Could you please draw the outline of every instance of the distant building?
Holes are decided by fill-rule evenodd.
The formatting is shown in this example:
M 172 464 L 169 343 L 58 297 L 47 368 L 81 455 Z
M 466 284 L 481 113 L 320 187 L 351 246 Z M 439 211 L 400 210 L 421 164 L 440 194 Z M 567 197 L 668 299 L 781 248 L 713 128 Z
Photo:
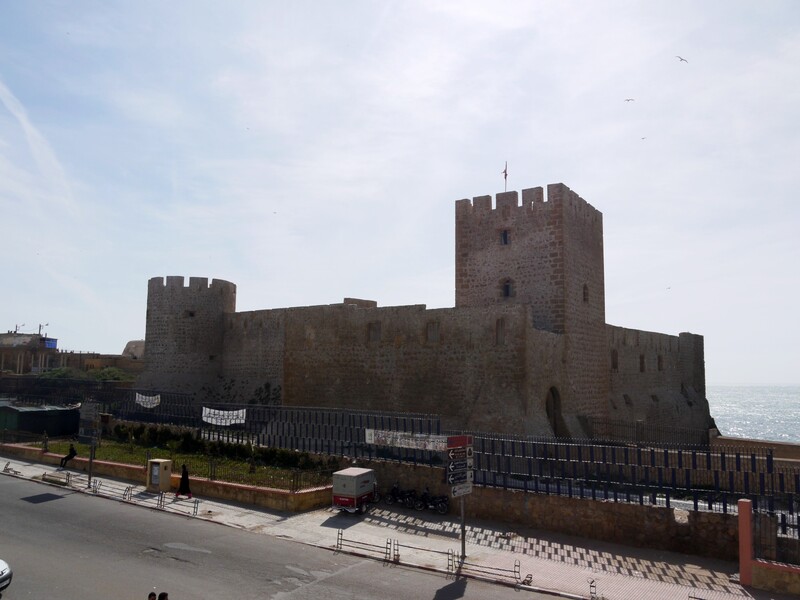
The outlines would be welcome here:
M 26 334 L 11 331 L 0 335 L 0 373 L 19 375 L 40 374 L 50 370 L 61 368 L 71 368 L 83 371 L 97 370 L 108 367 L 116 367 L 134 375 L 141 373 L 145 367 L 142 358 L 144 347 L 144 340 L 129 342 L 121 355 L 111 355 L 88 352 L 65 352 L 58 349 L 57 339 L 37 334 Z
M 178 277 L 154 278 L 148 282 L 145 369 L 137 385 L 153 390 L 203 393 L 223 385 L 246 394 L 267 383 L 281 388 L 283 405 L 438 413 L 449 428 L 566 437 L 614 436 L 615 424 L 657 425 L 706 430 L 713 425 L 705 395 L 703 336 L 686 333 L 671 335 L 623 328 L 605 323 L 605 304 L 602 214 L 561 183 L 546 188 L 525 189 L 496 195 L 460 200 L 455 204 L 456 240 L 455 308 L 429 310 L 423 305 L 380 307 L 372 300 L 345 299 L 341 304 L 236 312 L 236 286 L 228 281 Z

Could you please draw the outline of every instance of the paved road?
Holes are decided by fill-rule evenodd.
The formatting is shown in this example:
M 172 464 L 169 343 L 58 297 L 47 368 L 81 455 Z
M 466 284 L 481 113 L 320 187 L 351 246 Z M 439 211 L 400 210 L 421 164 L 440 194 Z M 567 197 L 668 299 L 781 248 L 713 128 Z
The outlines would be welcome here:
M 507 598 L 513 592 L 508 588 L 470 579 L 458 579 L 361 558 L 186 517 L 5 476 L 0 481 L 0 555 L 14 567 L 15 578 L 2 600 L 55 598 L 89 600 L 144 600 L 149 590 L 169 591 L 171 600 L 218 599 L 338 600 L 430 598 L 438 600 Z M 552 596 L 519 591 L 524 598 L 552 598 Z

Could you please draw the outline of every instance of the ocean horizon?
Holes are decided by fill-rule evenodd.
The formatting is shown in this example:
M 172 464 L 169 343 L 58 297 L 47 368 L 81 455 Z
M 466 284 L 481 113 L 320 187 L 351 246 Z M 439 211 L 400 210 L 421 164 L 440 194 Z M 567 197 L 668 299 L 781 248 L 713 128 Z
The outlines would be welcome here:
M 743 386 L 729 385 L 707 385 L 706 392 L 711 414 L 720 432 L 725 436 L 782 442 L 800 443 L 800 385 L 772 386 L 748 385 Z

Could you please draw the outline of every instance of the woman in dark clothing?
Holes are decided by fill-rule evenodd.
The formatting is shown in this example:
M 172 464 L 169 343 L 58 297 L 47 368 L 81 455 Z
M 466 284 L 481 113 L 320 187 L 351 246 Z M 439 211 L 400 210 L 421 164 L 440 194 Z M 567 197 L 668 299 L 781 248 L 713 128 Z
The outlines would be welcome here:
M 192 494 L 190 489 L 189 480 L 189 475 L 188 470 L 185 464 L 182 464 L 182 472 L 179 487 L 175 497 L 182 495 L 187 495 L 191 500 Z

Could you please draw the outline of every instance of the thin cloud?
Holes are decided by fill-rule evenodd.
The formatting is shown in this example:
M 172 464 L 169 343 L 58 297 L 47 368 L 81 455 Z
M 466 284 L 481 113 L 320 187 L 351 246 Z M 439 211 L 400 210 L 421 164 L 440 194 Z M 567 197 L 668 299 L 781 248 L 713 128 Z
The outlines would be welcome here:
M 29 149 L 38 167 L 40 173 L 48 184 L 51 192 L 50 199 L 63 207 L 71 210 L 75 209 L 71 190 L 63 167 L 46 139 L 31 122 L 23 105 L 5 84 L 0 79 L 0 101 L 6 109 L 15 119 L 23 131 Z

